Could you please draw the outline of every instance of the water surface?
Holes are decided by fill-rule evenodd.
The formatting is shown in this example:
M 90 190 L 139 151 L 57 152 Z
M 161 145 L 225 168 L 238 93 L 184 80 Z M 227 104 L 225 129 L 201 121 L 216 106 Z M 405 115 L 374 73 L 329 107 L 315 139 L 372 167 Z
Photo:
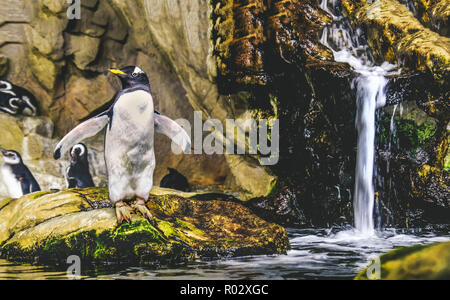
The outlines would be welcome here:
M 83 279 L 144 279 L 148 280 L 157 279 L 174 279 L 185 280 L 196 279 L 207 280 L 230 279 L 257 280 L 272 279 L 276 280 L 287 279 L 351 279 L 379 255 L 397 247 L 437 242 L 450 241 L 450 233 L 437 234 L 421 230 L 396 231 L 392 230 L 386 230 L 370 236 L 362 236 L 353 230 L 333 229 L 287 229 L 292 248 L 286 255 L 254 256 L 231 258 L 210 261 L 202 260 L 183 265 L 153 269 L 144 267 L 120 266 L 115 265 L 102 267 L 96 270 L 82 270 Z M 56 271 L 49 267 L 40 267 L 13 263 L 0 259 L 0 279 L 67 279 L 65 272 Z

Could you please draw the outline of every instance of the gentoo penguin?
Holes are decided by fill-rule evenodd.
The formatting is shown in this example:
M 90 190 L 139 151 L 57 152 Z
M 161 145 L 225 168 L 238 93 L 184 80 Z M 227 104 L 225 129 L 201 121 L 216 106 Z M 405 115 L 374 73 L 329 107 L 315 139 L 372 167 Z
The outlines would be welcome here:
M 122 85 L 122 89 L 117 95 L 113 104 L 108 110 L 78 125 L 63 138 L 55 148 L 54 156 L 57 160 L 74 145 L 87 138 L 95 135 L 107 126 L 105 141 L 105 158 L 108 175 L 109 199 L 115 207 L 117 217 L 119 224 L 125 221 L 130 222 L 131 214 L 134 210 L 144 215 L 148 220 L 154 219 L 146 206 L 153 183 L 153 175 L 155 167 L 154 140 L 154 131 L 164 134 L 170 138 L 186 152 L 190 152 L 191 139 L 181 126 L 167 117 L 154 113 L 154 106 L 149 81 L 146 73 L 138 67 L 130 66 L 120 70 L 112 69 L 111 72 L 120 78 Z M 126 203 L 131 201 L 131 207 Z
M 176 170 L 172 168 L 168 168 L 169 174 L 163 177 L 163 178 L 160 183 L 160 187 L 174 189 L 186 192 L 189 191 L 189 185 L 187 180 L 185 176 L 184 176 Z
M 68 188 L 86 188 L 95 186 L 89 168 L 88 155 L 88 151 L 86 145 L 81 143 L 74 145 L 70 150 L 70 165 L 66 172 L 66 176 Z
M 9 82 L 4 80 L 0 80 L 0 110 L 8 113 L 12 115 L 16 115 L 37 116 L 39 112 L 38 104 L 35 98 L 30 92 L 23 88 L 15 85 Z
M 7 150 L 0 148 L 0 152 L 2 153 L 4 159 L 4 163 L 1 169 L 3 180 L 6 187 L 11 198 L 18 198 L 22 196 L 30 193 L 37 192 L 41 190 L 39 185 L 34 177 L 30 171 L 23 162 L 20 154 L 15 151 Z

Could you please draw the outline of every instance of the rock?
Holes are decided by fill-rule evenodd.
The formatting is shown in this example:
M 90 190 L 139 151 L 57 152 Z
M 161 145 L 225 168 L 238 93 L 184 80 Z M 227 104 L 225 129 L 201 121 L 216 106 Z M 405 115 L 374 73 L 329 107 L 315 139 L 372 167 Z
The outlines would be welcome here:
M 2 112 L 0 115 L 0 122 L 3 133 L 0 136 L 0 146 L 6 149 L 10 150 L 21 151 L 24 135 L 21 128 L 20 120 L 7 114 Z
M 68 6 L 66 3 L 66 1 L 52 0 L 43 0 L 43 5 L 49 9 L 51 13 L 58 14 L 64 12 L 67 10 Z
M 277 225 L 266 222 L 251 214 L 248 209 L 237 203 L 213 200 L 203 201 L 185 198 L 186 194 L 179 194 L 174 190 L 156 189 L 156 195 L 152 195 L 147 206 L 156 218 L 156 225 L 152 224 L 138 216 L 133 216 L 132 224 L 124 224 L 118 228 L 114 210 L 109 203 L 106 189 L 73 189 L 57 193 L 47 192 L 34 193 L 18 199 L 8 199 L 0 201 L 0 234 L 1 256 L 13 261 L 36 261 L 43 264 L 64 263 L 68 255 L 79 255 L 84 263 L 91 262 L 132 262 L 144 264 L 171 263 L 188 261 L 198 257 L 214 257 L 285 253 L 289 246 L 285 229 Z
M 54 60 L 58 60 L 62 59 L 64 52 L 63 48 L 64 44 L 63 32 L 68 24 L 67 18 L 60 18 L 55 16 L 45 17 L 41 14 L 41 18 L 34 19 L 30 26 L 25 28 L 26 30 L 28 41 L 33 47 L 43 55 L 48 57 Z
M 308 223 L 302 209 L 300 207 L 295 192 L 286 187 L 279 192 L 276 192 L 272 195 L 267 197 L 251 199 L 243 204 L 252 210 L 257 215 L 266 221 L 273 222 L 286 226 L 295 226 L 295 227 L 308 225 Z
M 397 249 L 379 257 L 381 264 L 381 280 L 448 280 L 450 277 L 450 242 L 445 242 L 428 245 L 419 245 Z M 375 270 L 374 261 L 371 265 L 356 276 L 355 280 L 368 280 L 368 270 Z
M 240 199 L 244 201 L 254 198 L 268 196 L 277 183 L 277 177 L 269 173 L 263 168 L 261 168 L 258 161 L 250 161 L 239 155 L 227 155 L 226 158 L 234 177 L 241 189 L 240 195 Z
M 57 78 L 61 71 L 61 66 L 55 63 L 46 57 L 41 54 L 37 52 L 31 52 L 29 55 L 29 62 L 33 73 L 36 77 L 41 85 L 48 91 L 52 91 L 55 87 Z
M 399 227 L 413 228 L 441 224 L 449 226 L 450 214 L 450 209 L 448 196 L 449 192 L 450 178 L 448 171 L 444 171 L 444 158 L 448 150 L 448 137 L 440 135 L 441 122 L 429 116 L 419 108 L 415 101 L 401 103 L 397 108 L 387 107 L 380 112 L 378 120 L 377 163 L 379 178 L 377 182 L 377 198 L 381 212 L 382 224 Z
M 449 20 L 450 12 L 448 8 L 450 6 L 450 2 L 447 0 L 434 1 L 424 0 L 409 0 L 410 8 L 416 17 L 426 26 L 437 32 L 442 35 L 449 37 L 450 34 L 449 29 Z
M 81 34 L 97 38 L 103 36 L 106 31 L 106 26 L 108 22 L 108 18 L 106 12 L 102 10 L 94 11 L 87 9 L 82 8 L 81 12 L 82 18 L 73 22 L 73 26 L 70 31 L 76 34 Z
M 100 107 L 114 97 L 116 90 L 105 75 L 99 75 L 94 77 L 88 78 L 75 74 L 66 82 L 66 95 L 64 98 L 60 99 L 58 105 L 61 105 L 62 111 L 58 117 L 56 122 L 57 132 L 62 135 L 69 131 L 79 124 L 81 119 L 82 119 L 97 108 Z M 64 107 L 71 107 L 71 110 L 64 109 Z
M 100 39 L 86 35 L 68 35 L 67 42 L 68 42 L 68 46 L 66 54 L 74 56 L 74 63 L 79 69 L 83 70 L 91 63 L 96 59 L 99 49 L 100 43 Z
M 424 72 L 430 72 L 437 81 L 444 82 L 448 79 L 450 67 L 450 39 L 442 36 L 425 27 L 410 13 L 406 7 L 395 0 L 386 0 L 372 4 L 364 0 L 362 1 L 345 0 L 341 3 L 346 10 L 350 19 L 354 24 L 362 27 L 367 34 L 369 44 L 375 55 L 379 61 L 387 60 L 392 63 L 401 62 L 405 66 L 413 70 L 418 70 Z
M 83 0 L 81 3 L 82 6 L 90 8 L 94 8 L 97 4 L 99 0 Z
M 6 56 L 2 55 L 0 55 L 0 77 L 5 75 L 8 69 L 8 58 Z

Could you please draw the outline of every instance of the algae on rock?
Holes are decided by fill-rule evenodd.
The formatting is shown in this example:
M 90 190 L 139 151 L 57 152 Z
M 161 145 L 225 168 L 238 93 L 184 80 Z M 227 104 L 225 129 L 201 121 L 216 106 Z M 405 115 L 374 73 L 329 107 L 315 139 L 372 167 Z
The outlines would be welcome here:
M 195 200 L 198 195 L 182 193 L 178 196 L 176 191 L 155 188 L 148 204 L 148 208 L 156 218 L 154 223 L 150 223 L 141 217 L 134 215 L 130 224 L 123 224 L 117 227 L 114 209 L 110 207 L 107 189 L 73 189 L 60 192 L 45 192 L 31 194 L 18 199 L 5 199 L 0 202 L 0 251 L 2 256 L 10 260 L 23 261 L 32 261 L 36 259 L 40 263 L 62 263 L 70 255 L 79 255 L 83 262 L 132 262 L 144 264 L 165 263 L 187 261 L 200 257 L 211 257 L 285 253 L 289 246 L 285 229 L 278 225 L 265 222 L 252 214 L 249 209 L 237 203 L 217 200 Z
M 381 280 L 444 280 L 450 278 L 450 242 L 444 242 L 430 245 L 419 245 L 397 249 L 379 257 L 381 264 Z M 362 271 L 356 276 L 355 280 L 368 280 L 372 274 L 367 275 L 376 262 L 373 262 L 370 266 Z

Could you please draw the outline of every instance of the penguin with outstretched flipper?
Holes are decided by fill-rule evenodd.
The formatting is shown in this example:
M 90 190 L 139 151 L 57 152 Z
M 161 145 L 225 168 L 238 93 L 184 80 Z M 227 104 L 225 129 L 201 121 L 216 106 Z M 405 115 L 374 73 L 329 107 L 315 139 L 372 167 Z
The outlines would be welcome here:
M 123 88 L 117 95 L 112 106 L 107 110 L 77 126 L 64 137 L 55 148 L 54 156 L 57 160 L 74 145 L 89 137 L 93 136 L 106 127 L 105 148 L 105 158 L 108 176 L 109 198 L 116 210 L 116 214 L 119 224 L 125 221 L 129 222 L 133 211 L 137 211 L 152 221 L 153 217 L 146 206 L 153 183 L 153 175 L 155 167 L 154 138 L 154 131 L 164 134 L 173 140 L 185 153 L 189 153 L 191 148 L 191 141 L 189 136 L 180 125 L 167 117 L 154 113 L 153 99 L 148 78 L 145 72 L 138 67 L 133 66 L 110 71 L 119 77 Z M 131 207 L 127 204 L 131 202 Z

